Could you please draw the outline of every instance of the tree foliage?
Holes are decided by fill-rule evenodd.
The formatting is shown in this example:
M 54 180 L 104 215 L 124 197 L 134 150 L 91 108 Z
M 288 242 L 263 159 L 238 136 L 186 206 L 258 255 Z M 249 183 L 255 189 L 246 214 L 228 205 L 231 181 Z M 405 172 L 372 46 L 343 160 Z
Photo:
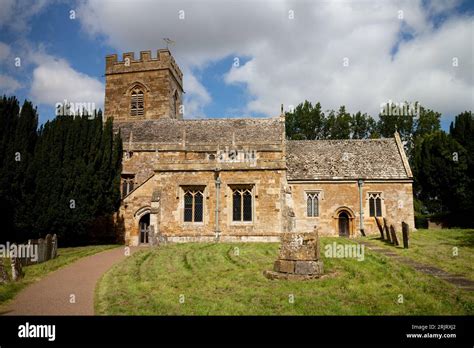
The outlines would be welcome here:
M 22 242 L 29 238 L 37 238 L 48 233 L 57 233 L 63 244 L 83 244 L 110 240 L 114 238 L 113 226 L 104 226 L 104 230 L 98 235 L 92 233 L 97 222 L 105 219 L 111 222 L 111 216 L 120 206 L 120 182 L 122 146 L 120 135 L 114 137 L 111 119 L 104 123 L 100 111 L 93 116 L 59 116 L 38 128 L 38 114 L 30 102 L 25 101 L 19 113 L 19 102 L 14 98 L 4 98 L 0 101 L 0 169 L 1 175 L 0 192 L 1 218 L 8 226 L 1 235 L 1 239 Z M 18 153 L 22 156 L 20 161 L 15 157 Z
M 399 132 L 414 175 L 415 208 L 418 213 L 444 215 L 452 226 L 473 226 L 474 222 L 470 218 L 474 213 L 474 119 L 471 111 L 466 111 L 457 116 L 451 125 L 449 133 L 442 131 L 440 123 L 441 113 L 422 107 L 417 103 L 411 104 L 419 107 L 418 112 L 411 115 L 388 112 L 380 113 L 377 120 L 359 111 L 352 115 L 347 112 L 345 107 L 341 106 L 337 112 L 333 110 L 322 111 L 321 103 L 316 103 L 314 107 L 311 102 L 305 101 L 296 107 L 294 111 L 286 113 L 286 134 L 289 139 L 364 139 L 384 137 L 393 137 L 395 131 Z

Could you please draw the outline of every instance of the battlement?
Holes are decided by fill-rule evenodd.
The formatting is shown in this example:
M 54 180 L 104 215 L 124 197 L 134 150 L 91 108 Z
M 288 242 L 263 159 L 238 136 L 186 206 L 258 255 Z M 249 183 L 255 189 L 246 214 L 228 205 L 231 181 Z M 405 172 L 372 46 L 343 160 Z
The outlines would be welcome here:
M 173 74 L 180 85 L 182 85 L 183 74 L 173 57 L 168 49 L 158 49 L 156 57 L 152 57 L 152 51 L 141 51 L 139 59 L 135 59 L 135 54 L 132 52 L 123 53 L 122 60 L 118 61 L 118 54 L 106 55 L 106 75 L 115 74 L 135 72 L 156 70 L 165 69 L 169 69 Z

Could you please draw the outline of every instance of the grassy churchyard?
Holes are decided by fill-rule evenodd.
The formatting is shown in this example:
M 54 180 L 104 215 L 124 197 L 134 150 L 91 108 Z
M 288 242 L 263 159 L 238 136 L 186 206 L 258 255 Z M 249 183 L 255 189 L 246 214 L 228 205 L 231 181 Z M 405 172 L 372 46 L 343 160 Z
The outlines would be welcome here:
M 463 290 L 433 276 L 421 273 L 388 257 L 365 248 L 363 260 L 352 258 L 325 257 L 325 245 L 354 244 L 358 241 L 339 238 L 321 238 L 322 245 L 321 252 L 326 272 L 325 278 L 307 281 L 269 280 L 262 275 L 262 271 L 270 269 L 277 258 L 279 243 L 238 243 L 201 244 L 195 243 L 168 245 L 153 249 L 145 249 L 137 252 L 124 261 L 116 265 L 104 275 L 96 288 L 95 313 L 105 315 L 474 315 L 474 291 Z M 395 248 L 373 237 L 366 238 L 374 245 L 392 250 L 409 258 L 473 279 L 474 251 L 474 230 L 420 230 L 411 234 L 410 249 Z
M 74 262 L 79 259 L 100 252 L 113 248 L 118 247 L 118 245 L 97 245 L 95 246 L 74 247 L 66 248 L 58 248 L 58 256 L 54 259 L 39 264 L 27 266 L 23 268 L 25 275 L 22 279 L 16 282 L 11 282 L 6 284 L 0 285 L 0 306 L 12 298 L 22 289 L 28 285 L 39 280 L 49 273 Z M 2 258 L 0 262 L 4 262 L 6 268 L 9 272 L 11 278 L 11 273 L 10 258 Z

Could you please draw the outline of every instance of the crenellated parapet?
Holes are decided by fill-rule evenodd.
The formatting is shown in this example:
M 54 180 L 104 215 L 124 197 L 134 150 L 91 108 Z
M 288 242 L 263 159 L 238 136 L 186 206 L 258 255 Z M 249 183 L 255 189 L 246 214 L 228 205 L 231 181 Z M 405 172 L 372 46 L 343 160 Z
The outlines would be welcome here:
M 179 84 L 182 88 L 183 73 L 168 49 L 159 49 L 156 56 L 152 58 L 152 53 L 150 50 L 146 51 L 141 51 L 138 59 L 135 58 L 135 52 L 122 53 L 122 60 L 118 60 L 118 54 L 106 55 L 106 75 L 114 74 L 127 73 L 143 72 L 157 70 L 169 69 L 172 73 Z

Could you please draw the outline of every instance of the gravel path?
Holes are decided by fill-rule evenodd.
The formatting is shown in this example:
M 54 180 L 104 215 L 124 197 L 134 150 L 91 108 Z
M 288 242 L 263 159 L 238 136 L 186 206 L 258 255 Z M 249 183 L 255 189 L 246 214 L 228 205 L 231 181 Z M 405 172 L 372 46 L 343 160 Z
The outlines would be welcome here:
M 126 258 L 124 246 L 99 253 L 81 259 L 71 264 L 49 274 L 39 281 L 28 286 L 24 289 L 7 305 L 3 315 L 94 315 L 94 293 L 96 285 L 101 276 L 116 263 Z M 139 248 L 130 248 L 130 254 L 131 254 Z

